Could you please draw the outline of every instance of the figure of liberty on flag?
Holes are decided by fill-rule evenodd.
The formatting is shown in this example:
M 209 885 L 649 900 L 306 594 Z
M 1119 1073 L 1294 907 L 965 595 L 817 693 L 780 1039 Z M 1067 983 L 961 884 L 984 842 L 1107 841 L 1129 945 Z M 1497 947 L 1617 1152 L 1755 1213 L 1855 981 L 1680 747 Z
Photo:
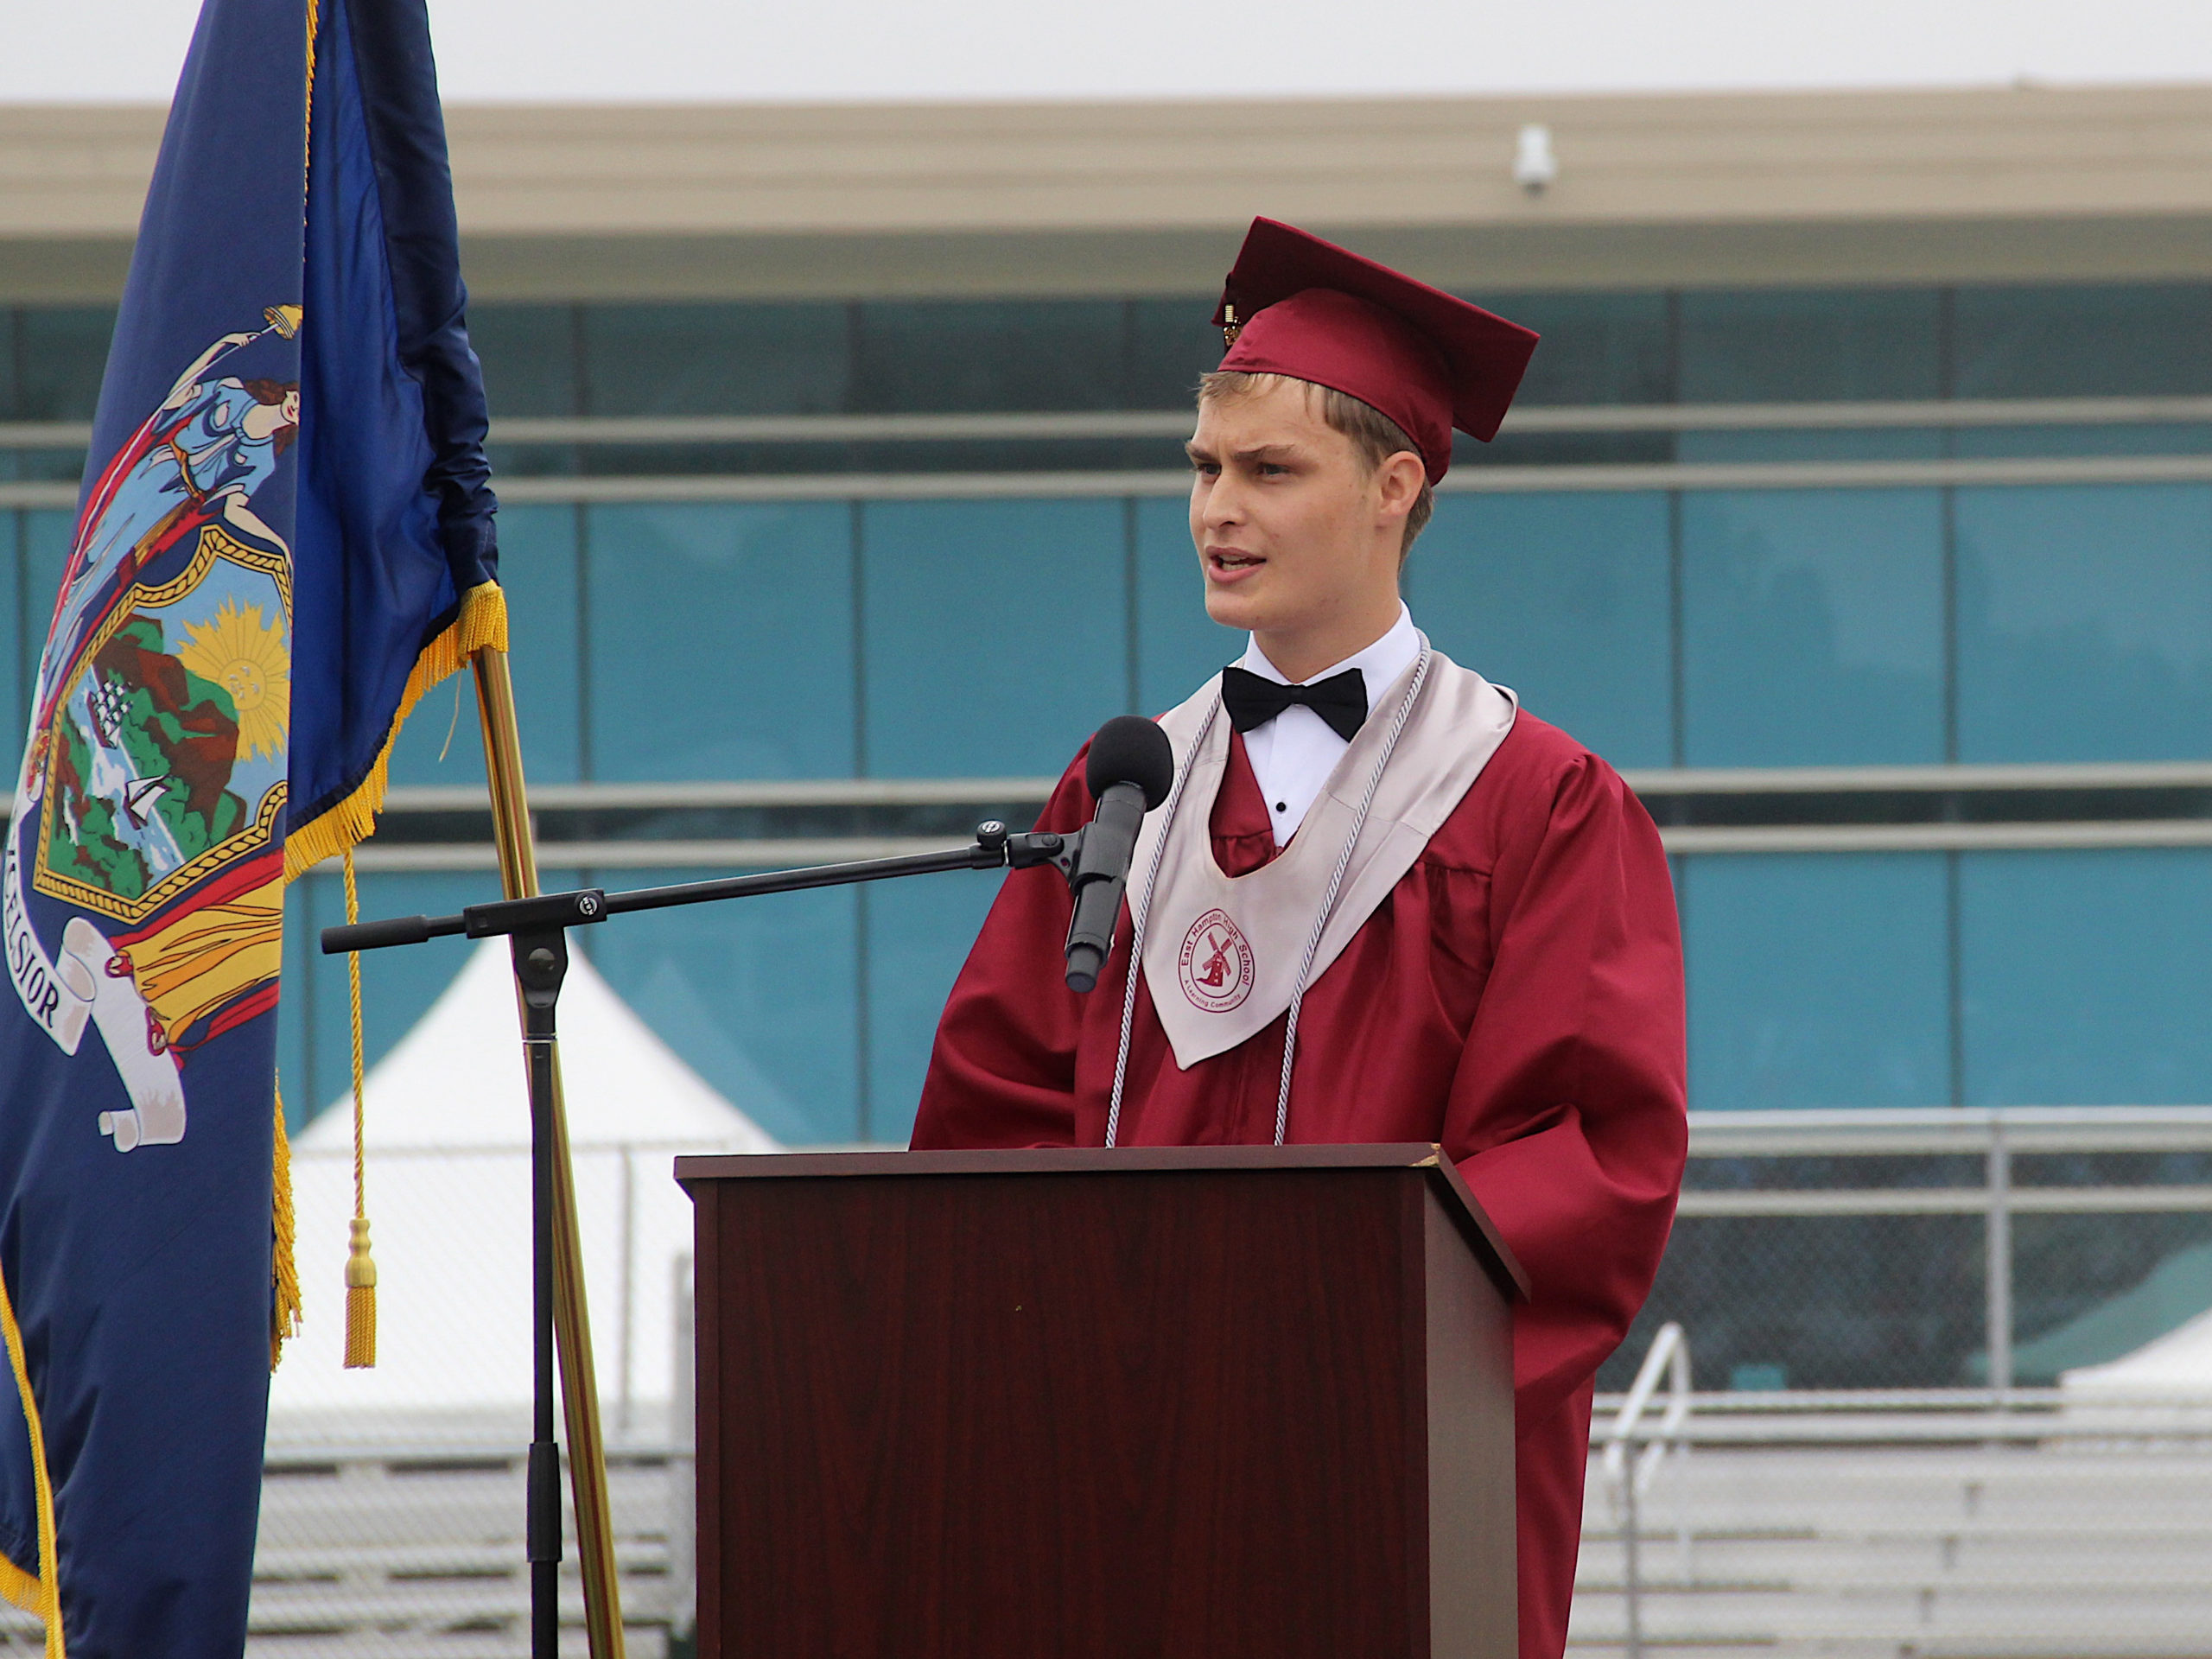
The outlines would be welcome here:
M 27 1008 L 65 1052 L 75 1053 L 88 1022 L 96 1027 L 132 1103 L 96 1116 L 118 1151 L 181 1141 L 188 1124 L 178 1063 L 184 1052 L 274 1005 L 281 955 L 281 842 L 289 705 L 289 543 L 254 510 L 255 493 L 275 476 L 300 429 L 298 378 L 209 377 L 217 364 L 271 335 L 278 349 L 298 335 L 300 306 L 267 306 L 263 328 L 225 334 L 195 357 L 86 491 L 41 667 L 16 799 L 15 823 L 5 868 L 10 969 Z M 41 938 L 21 890 L 25 864 L 34 889 L 75 907 L 57 941 Z
M 296 337 L 302 315 L 296 305 L 267 307 L 264 329 L 228 334 L 214 342 L 180 374 L 162 404 L 143 423 L 86 493 L 65 571 L 51 639 L 66 651 L 89 602 L 118 575 L 126 577 L 213 518 L 226 518 L 238 531 L 283 549 L 284 543 L 251 508 L 251 499 L 296 437 L 299 423 L 299 385 L 269 378 L 207 380 L 215 364 L 271 334 L 286 340 Z

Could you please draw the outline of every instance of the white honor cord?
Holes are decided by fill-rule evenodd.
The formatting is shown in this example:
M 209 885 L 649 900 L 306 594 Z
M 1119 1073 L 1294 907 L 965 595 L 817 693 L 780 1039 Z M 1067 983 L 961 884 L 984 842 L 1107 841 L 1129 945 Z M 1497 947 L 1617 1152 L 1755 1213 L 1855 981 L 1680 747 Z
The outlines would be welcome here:
M 1297 1033 L 1303 996 L 1315 957 L 1351 859 L 1367 820 L 1382 775 L 1424 682 L 1433 652 L 1424 646 L 1377 760 L 1372 770 L 1350 834 L 1338 857 L 1327 892 L 1318 912 L 1288 1002 L 1274 1141 L 1277 1147 L 1285 1144 Z
M 1174 817 L 1185 785 L 1214 722 L 1221 712 L 1222 702 L 1217 696 L 1173 782 L 1169 797 L 1163 805 L 1160 828 L 1141 892 L 1131 904 L 1132 930 L 1127 960 L 1124 998 L 1114 1079 L 1103 1145 L 1110 1148 L 1117 1145 L 1118 1123 L 1133 1030 L 1135 999 L 1141 963 L 1144 927 Z

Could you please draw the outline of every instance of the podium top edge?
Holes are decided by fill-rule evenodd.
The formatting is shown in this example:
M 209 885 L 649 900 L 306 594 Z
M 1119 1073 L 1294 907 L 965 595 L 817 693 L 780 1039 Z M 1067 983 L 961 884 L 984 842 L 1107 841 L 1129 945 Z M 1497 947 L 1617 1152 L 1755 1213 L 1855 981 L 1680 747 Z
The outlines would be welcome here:
M 1178 1171 L 1409 1168 L 1447 1166 L 1440 1148 L 1433 1144 L 1412 1142 L 1366 1145 L 1224 1146 L 1116 1147 L 1047 1147 L 918 1151 L 693 1154 L 676 1158 L 676 1179 L 681 1183 L 709 1179 L 775 1179 L 861 1176 L 1148 1173 Z
M 973 1149 L 932 1151 L 711 1154 L 681 1155 L 675 1160 L 675 1179 L 696 1195 L 696 1184 L 712 1181 L 865 1177 L 1147 1173 L 1249 1171 L 1343 1171 L 1407 1169 L 1427 1171 L 1432 1189 L 1475 1236 L 1469 1241 L 1488 1257 L 1505 1294 L 1526 1299 L 1531 1292 L 1526 1274 L 1450 1159 L 1433 1143 L 1406 1142 L 1376 1144 Z

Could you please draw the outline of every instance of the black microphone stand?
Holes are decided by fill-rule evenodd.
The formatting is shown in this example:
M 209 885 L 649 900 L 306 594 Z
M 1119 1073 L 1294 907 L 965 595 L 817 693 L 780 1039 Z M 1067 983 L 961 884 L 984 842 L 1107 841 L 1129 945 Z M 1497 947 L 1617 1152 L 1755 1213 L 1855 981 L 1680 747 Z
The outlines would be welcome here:
M 555 1439 L 552 1195 L 555 1173 L 550 1136 L 556 1005 L 568 964 L 567 930 L 621 913 L 956 870 L 1018 869 L 1051 864 L 1074 882 L 1087 829 L 1064 835 L 1049 832 L 1011 833 L 1003 823 L 990 819 L 978 825 L 971 846 L 939 852 L 842 863 L 614 893 L 589 888 L 479 904 L 452 916 L 396 918 L 322 930 L 320 946 L 326 956 L 407 944 L 458 935 L 475 939 L 507 936 L 524 1007 L 524 1039 L 531 1125 L 532 1221 L 533 1427 L 527 1466 L 525 1544 L 531 1571 L 531 1659 L 557 1659 L 558 1577 L 563 1542 L 559 1452 Z

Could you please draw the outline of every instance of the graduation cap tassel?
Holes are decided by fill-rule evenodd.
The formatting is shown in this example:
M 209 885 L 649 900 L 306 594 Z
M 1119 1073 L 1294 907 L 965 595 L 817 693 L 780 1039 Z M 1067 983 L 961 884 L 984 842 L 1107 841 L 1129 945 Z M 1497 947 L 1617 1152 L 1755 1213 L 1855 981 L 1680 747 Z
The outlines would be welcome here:
M 345 1271 L 346 1317 L 344 1366 L 349 1369 L 373 1368 L 376 1363 L 376 1296 L 377 1272 L 370 1248 L 370 1224 L 365 1213 L 365 1066 L 360 970 L 359 953 L 348 953 L 353 1127 L 355 1212 L 352 1220 L 349 1255 Z M 359 904 L 353 854 L 349 847 L 343 855 L 343 878 L 348 925 L 359 923 Z

